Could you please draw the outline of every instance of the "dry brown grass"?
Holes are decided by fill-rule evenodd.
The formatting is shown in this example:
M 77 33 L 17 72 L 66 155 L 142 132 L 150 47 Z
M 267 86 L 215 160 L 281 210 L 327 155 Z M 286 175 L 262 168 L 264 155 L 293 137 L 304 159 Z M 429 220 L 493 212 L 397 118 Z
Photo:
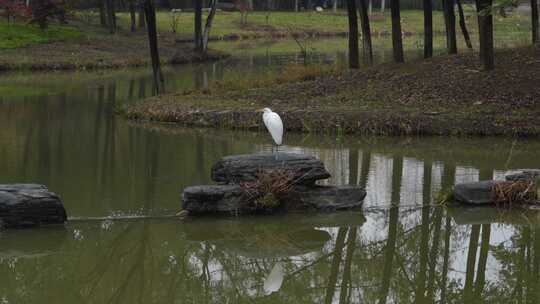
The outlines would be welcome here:
M 507 181 L 498 183 L 497 182 L 493 188 L 494 202 L 499 206 L 510 207 L 514 205 L 535 204 L 539 204 L 538 190 L 539 190 L 537 181 L 525 180 L 521 180 L 519 181 Z
M 290 193 L 295 183 L 295 175 L 293 171 L 282 169 L 277 170 L 260 171 L 257 176 L 257 180 L 250 182 L 244 182 L 239 185 L 244 189 L 246 197 L 246 201 L 254 204 L 256 208 L 260 207 L 265 208 L 274 208 L 279 206 L 282 199 Z

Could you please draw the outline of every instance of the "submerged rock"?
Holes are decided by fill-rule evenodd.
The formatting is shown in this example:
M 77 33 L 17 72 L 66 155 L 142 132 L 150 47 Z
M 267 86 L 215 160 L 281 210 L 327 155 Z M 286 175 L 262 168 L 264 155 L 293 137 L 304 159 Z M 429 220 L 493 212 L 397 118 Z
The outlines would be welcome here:
M 63 205 L 59 197 L 55 194 L 51 192 L 44 185 L 30 184 L 0 184 L 0 227 L 11 228 L 32 227 L 47 224 L 63 224 L 67 219 L 67 215 Z
M 276 208 L 269 208 L 273 211 L 331 211 L 351 209 L 356 208 L 361 206 L 366 195 L 365 190 L 359 187 L 349 186 L 297 186 L 284 198 L 280 200 Z M 240 185 L 209 185 L 207 186 L 196 186 L 185 188 L 183 195 L 183 209 L 192 214 L 224 213 L 231 214 L 239 214 L 263 212 L 269 211 L 265 206 L 261 206 L 254 202 L 252 198 L 246 196 L 246 193 Z
M 294 174 L 295 183 L 298 184 L 308 185 L 313 184 L 318 180 L 326 179 L 330 177 L 330 173 L 326 170 L 323 163 L 314 157 L 302 154 L 284 153 L 263 153 L 259 154 L 237 155 L 224 157 L 213 166 L 211 174 L 212 180 L 222 183 L 237 183 L 257 180 L 260 172 L 272 170 L 285 170 Z
M 458 184 L 454 187 L 453 196 L 454 200 L 461 203 L 480 205 L 483 204 L 493 204 L 494 202 L 493 188 L 497 182 L 495 181 L 481 181 L 475 182 Z

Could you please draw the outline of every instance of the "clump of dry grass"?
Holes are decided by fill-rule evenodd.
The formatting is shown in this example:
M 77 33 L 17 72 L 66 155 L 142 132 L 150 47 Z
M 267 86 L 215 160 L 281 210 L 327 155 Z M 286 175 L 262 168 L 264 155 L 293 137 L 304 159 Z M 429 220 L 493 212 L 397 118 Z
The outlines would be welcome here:
M 283 198 L 285 198 L 291 191 L 295 183 L 295 175 L 293 171 L 282 169 L 262 171 L 257 174 L 257 180 L 249 182 L 244 182 L 239 185 L 243 188 L 246 197 L 246 201 L 253 204 L 255 208 L 268 208 L 273 209 L 279 207 Z
M 538 193 L 540 189 L 539 189 L 537 181 L 531 180 L 520 180 L 518 181 L 508 181 L 496 183 L 493 188 L 494 201 L 497 205 L 502 206 L 511 207 L 512 205 L 539 204 L 539 197 Z

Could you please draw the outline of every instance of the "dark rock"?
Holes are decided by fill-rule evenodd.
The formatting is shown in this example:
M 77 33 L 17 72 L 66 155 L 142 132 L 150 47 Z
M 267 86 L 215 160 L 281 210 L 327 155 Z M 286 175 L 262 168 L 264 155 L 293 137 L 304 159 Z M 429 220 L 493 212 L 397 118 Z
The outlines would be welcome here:
M 362 188 L 350 186 L 297 186 L 288 194 L 286 198 L 280 200 L 278 207 L 270 211 L 331 211 L 351 209 L 356 208 L 361 206 L 367 193 Z M 267 212 L 267 208 L 262 208 L 255 206 L 240 185 L 215 185 L 213 186 L 196 186 L 185 188 L 183 195 L 183 209 L 188 211 L 191 215 L 215 213 L 242 214 L 250 213 Z
M 263 153 L 261 154 L 254 154 L 230 156 L 225 157 L 213 165 L 211 175 L 213 180 L 217 182 L 228 183 L 236 183 L 257 180 L 257 176 L 261 171 L 278 170 L 283 169 L 294 173 L 295 183 L 307 185 L 313 184 L 318 180 L 330 178 L 330 173 L 326 170 L 323 163 L 314 157 L 301 154 L 285 153 Z
M 0 185 L 0 227 L 11 228 L 32 227 L 47 224 L 63 224 L 67 219 L 66 212 L 62 203 L 57 195 L 51 192 L 43 185 L 29 184 L 8 184 L 4 185 Z
M 506 181 L 514 181 L 527 180 L 532 181 L 540 178 L 540 169 L 524 169 L 519 171 L 521 171 L 521 172 L 510 174 L 505 176 Z
M 481 205 L 482 204 L 493 204 L 493 187 L 498 182 L 494 181 L 480 181 L 478 182 L 464 183 L 456 185 L 454 188 L 453 195 L 454 200 L 461 203 Z
M 239 211 L 241 205 L 243 200 L 243 189 L 238 185 L 209 185 L 205 186 L 194 186 L 186 188 L 183 193 L 182 200 L 182 209 L 194 214 L 213 213 L 233 213 Z

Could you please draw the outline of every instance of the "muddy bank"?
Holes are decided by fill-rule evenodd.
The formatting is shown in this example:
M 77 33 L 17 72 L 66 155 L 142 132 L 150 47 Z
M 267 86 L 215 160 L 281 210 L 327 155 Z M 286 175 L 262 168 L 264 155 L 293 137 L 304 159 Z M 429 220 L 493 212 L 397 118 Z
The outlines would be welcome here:
M 261 117 L 253 110 L 268 106 L 281 115 L 286 129 L 290 131 L 371 134 L 382 135 L 487 135 L 532 136 L 540 135 L 538 123 L 540 92 L 537 86 L 540 80 L 540 51 L 533 48 L 498 52 L 496 58 L 496 70 L 492 72 L 481 71 L 478 65 L 477 54 L 465 54 L 454 56 L 447 56 L 404 64 L 383 64 L 365 70 L 328 73 L 298 81 L 232 90 L 213 88 L 200 92 L 188 92 L 159 96 L 125 109 L 124 113 L 129 119 L 175 123 L 186 126 L 243 129 L 263 129 Z
M 17 70 L 74 70 L 118 68 L 150 65 L 148 39 L 145 32 L 130 33 L 125 30 L 114 35 L 98 32 L 93 32 L 79 39 L 42 44 L 37 44 L 15 49 L 5 49 L 0 51 L 0 71 Z M 216 60 L 227 57 L 226 53 L 210 50 L 207 56 L 202 56 L 194 51 L 191 45 L 176 43 L 173 34 L 160 34 L 159 41 L 160 59 L 165 64 L 178 64 Z

